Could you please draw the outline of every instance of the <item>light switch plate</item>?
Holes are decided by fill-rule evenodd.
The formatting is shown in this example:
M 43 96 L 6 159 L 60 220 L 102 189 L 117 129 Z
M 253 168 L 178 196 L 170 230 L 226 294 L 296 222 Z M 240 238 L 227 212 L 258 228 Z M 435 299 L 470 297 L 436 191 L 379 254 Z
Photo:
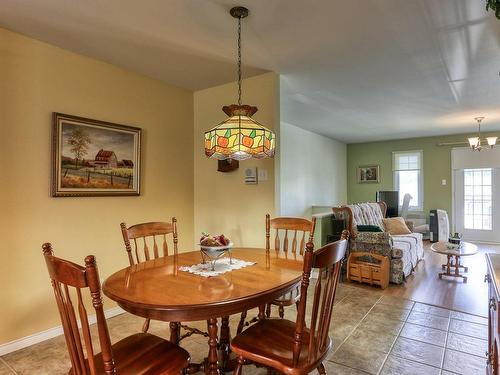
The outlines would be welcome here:
M 446 179 L 442 179 L 442 185 L 445 186 L 447 185 L 447 180 Z
M 267 181 L 268 179 L 268 171 L 265 169 L 258 169 L 258 180 L 261 181 Z

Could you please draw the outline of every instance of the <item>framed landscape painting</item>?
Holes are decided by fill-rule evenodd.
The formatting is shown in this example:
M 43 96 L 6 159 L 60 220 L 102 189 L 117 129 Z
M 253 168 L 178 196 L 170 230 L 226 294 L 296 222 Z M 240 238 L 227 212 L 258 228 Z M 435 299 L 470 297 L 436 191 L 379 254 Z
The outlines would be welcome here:
M 358 183 L 379 183 L 380 181 L 380 166 L 378 165 L 368 165 L 366 166 L 359 166 L 357 171 L 358 179 Z
M 58 113 L 53 113 L 52 158 L 52 196 L 56 197 L 79 196 L 101 196 L 140 195 L 141 129 L 134 127 L 106 122 Z

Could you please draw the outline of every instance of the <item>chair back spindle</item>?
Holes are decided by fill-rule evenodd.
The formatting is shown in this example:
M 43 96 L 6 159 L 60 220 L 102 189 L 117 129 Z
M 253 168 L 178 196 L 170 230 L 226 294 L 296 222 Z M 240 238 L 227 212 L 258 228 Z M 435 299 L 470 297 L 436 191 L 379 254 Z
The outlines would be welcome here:
M 297 254 L 297 249 L 299 255 L 303 255 L 305 250 L 306 236 L 308 242 L 313 242 L 316 222 L 316 218 L 313 217 L 311 221 L 302 218 L 280 217 L 271 219 L 269 213 L 266 216 L 266 249 L 270 250 L 271 229 L 275 231 L 274 236 L 274 250 L 278 252 L 282 251 L 288 255 L 290 251 L 295 257 Z
M 94 351 L 86 308 L 82 296 L 82 289 L 89 289 L 92 301 L 96 314 L 99 341 L 101 349 L 104 370 L 105 374 L 115 374 L 116 372 L 108 329 L 105 318 L 102 302 L 99 277 L 95 257 L 91 255 L 85 258 L 85 268 L 74 263 L 55 257 L 50 243 L 46 243 L 42 246 L 43 252 L 61 319 L 65 338 L 72 366 L 71 375 L 94 375 L 98 373 L 102 373 L 102 369 L 97 369 L 94 357 Z M 81 327 L 81 334 L 71 294 L 76 295 L 78 316 Z
M 130 265 L 138 264 L 138 263 L 163 256 L 169 256 L 169 248 L 167 239 L 167 235 L 172 234 L 173 250 L 174 255 L 177 255 L 178 247 L 177 221 L 174 216 L 171 223 L 165 222 L 153 222 L 137 224 L 127 228 L 126 223 L 121 223 L 120 225 Z M 133 248 L 132 250 L 131 240 L 133 243 Z M 161 253 L 160 251 L 161 244 Z
M 307 339 L 308 354 L 308 361 L 312 361 L 323 356 L 330 348 L 331 342 L 328 335 L 336 290 L 340 275 L 342 262 L 346 252 L 348 242 L 349 232 L 344 229 L 340 240 L 326 245 L 314 252 L 312 242 L 307 243 L 304 258 L 303 274 L 301 284 L 301 295 L 298 308 L 293 348 L 293 362 L 294 366 L 298 365 L 303 341 Z M 310 320 L 307 325 L 305 317 L 306 313 L 307 296 L 312 268 L 318 270 L 318 277 L 314 287 Z

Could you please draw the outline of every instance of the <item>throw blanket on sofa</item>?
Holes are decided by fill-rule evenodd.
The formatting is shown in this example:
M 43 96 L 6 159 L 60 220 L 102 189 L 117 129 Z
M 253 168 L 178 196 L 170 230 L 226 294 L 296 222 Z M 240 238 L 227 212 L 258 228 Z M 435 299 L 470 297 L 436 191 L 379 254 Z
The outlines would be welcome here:
M 348 205 L 348 207 L 352 210 L 353 216 L 353 230 L 359 225 L 376 225 L 383 229 L 383 218 L 381 210 L 379 204 L 371 202 L 372 203 L 363 203 Z
M 404 250 L 408 249 L 409 255 L 409 259 L 411 263 L 411 270 L 417 265 L 418 261 L 422 259 L 424 255 L 423 245 L 422 240 L 422 233 L 412 233 L 405 235 L 392 235 L 393 245 L 396 248 L 401 248 Z M 405 276 L 408 276 L 408 272 Z M 406 246 L 402 245 L 405 244 Z

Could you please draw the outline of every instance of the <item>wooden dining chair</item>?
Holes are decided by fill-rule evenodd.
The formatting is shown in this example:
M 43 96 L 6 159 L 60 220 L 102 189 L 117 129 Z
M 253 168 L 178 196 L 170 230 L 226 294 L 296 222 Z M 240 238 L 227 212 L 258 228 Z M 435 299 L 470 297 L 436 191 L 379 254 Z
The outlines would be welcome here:
M 288 375 L 307 374 L 316 368 L 322 375 L 326 374 L 323 362 L 332 346 L 332 342 L 329 336 L 329 331 L 334 300 L 341 269 L 341 264 L 347 248 L 348 231 L 344 231 L 341 240 L 326 245 L 314 252 L 312 243 L 308 242 L 306 246 L 299 304 L 295 322 L 286 319 L 276 318 L 262 319 L 232 339 L 231 346 L 232 352 L 238 356 L 238 363 L 234 371 L 234 375 L 240 375 L 242 367 L 246 360 Z M 306 320 L 306 311 L 307 297 L 312 269 L 318 269 L 318 277 L 312 291 L 312 307 L 310 317 Z
M 170 255 L 169 247 L 167 237 L 172 237 L 173 249 L 172 255 L 177 255 L 178 251 L 178 243 L 177 220 L 173 216 L 171 223 L 165 222 L 150 222 L 133 225 L 127 228 L 126 224 L 123 221 L 120 225 L 123 238 L 130 265 L 137 264 L 148 260 Z M 172 342 L 177 343 L 181 340 L 194 334 L 199 334 L 208 337 L 208 333 L 202 331 L 196 328 L 193 328 L 186 325 L 182 325 L 178 322 L 170 322 L 170 338 Z M 142 328 L 142 332 L 148 332 L 150 324 L 150 319 L 146 318 Z M 186 331 L 185 335 L 180 336 L 180 327 Z
M 177 220 L 173 217 L 171 223 L 165 222 L 152 222 L 136 224 L 127 228 L 126 224 L 123 221 L 120 225 L 130 265 L 132 265 L 162 256 L 169 256 L 169 249 L 167 236 L 172 235 L 173 249 L 173 255 L 177 255 L 178 245 Z M 132 249 L 131 241 L 135 247 Z M 161 246 L 161 253 L 159 246 L 159 241 Z
M 137 264 L 151 259 L 155 259 L 161 256 L 169 256 L 169 248 L 167 240 L 167 236 L 172 236 L 173 248 L 173 255 L 177 255 L 178 245 L 177 220 L 173 217 L 171 223 L 165 222 L 150 222 L 137 224 L 129 227 L 123 222 L 120 225 L 123 238 L 130 265 Z M 171 337 L 176 341 L 178 341 L 178 326 L 177 322 L 171 322 Z M 142 332 L 148 332 L 150 324 L 150 319 L 146 318 L 142 328 Z M 160 242 L 161 248 L 161 253 L 160 251 L 158 242 Z M 134 246 L 133 250 L 131 242 Z
M 54 292 L 62 323 L 65 338 L 72 366 L 69 375 L 124 374 L 130 375 L 145 374 L 181 374 L 189 363 L 189 353 L 171 342 L 147 333 L 138 333 L 127 337 L 112 345 L 102 305 L 101 288 L 95 257 L 91 255 L 86 257 L 84 267 L 66 260 L 55 257 L 50 243 L 45 243 L 42 248 Z M 94 345 L 82 293 L 82 289 L 89 289 L 92 302 L 96 314 L 98 339 L 101 349 L 101 353 L 94 353 Z M 76 295 L 75 306 L 72 300 Z M 81 323 L 81 332 L 78 328 Z
M 314 216 L 311 221 L 302 218 L 286 217 L 279 217 L 271 219 L 267 213 L 265 226 L 266 230 L 266 250 L 271 252 L 271 231 L 274 230 L 273 247 L 276 252 L 283 252 L 285 256 L 293 258 L 302 257 L 304 253 L 306 241 L 313 242 L 316 222 L 316 218 Z M 278 306 L 279 317 L 284 318 L 284 308 L 287 306 L 296 305 L 300 297 L 300 290 L 297 288 L 266 305 L 265 315 L 270 318 L 272 305 Z M 244 326 L 248 326 L 258 320 L 257 316 L 246 322 L 247 313 L 245 310 L 241 315 L 239 324 L 237 330 L 237 334 L 242 331 Z

